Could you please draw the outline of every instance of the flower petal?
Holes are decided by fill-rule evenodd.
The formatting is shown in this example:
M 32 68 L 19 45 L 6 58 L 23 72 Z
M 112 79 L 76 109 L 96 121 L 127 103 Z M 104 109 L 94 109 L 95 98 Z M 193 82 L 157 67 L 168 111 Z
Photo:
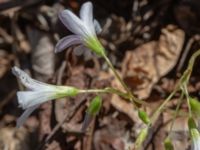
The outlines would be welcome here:
M 94 25 L 96 33 L 99 34 L 102 30 L 102 29 L 99 23 L 95 18 L 94 20 Z
M 59 17 L 63 24 L 72 32 L 78 35 L 85 36 L 87 35 L 87 30 L 84 25 L 84 24 L 75 14 L 68 10 L 66 10 L 62 11 L 60 14 L 59 12 Z
M 45 91 L 53 90 L 56 88 L 52 85 L 46 84 L 42 82 L 40 82 L 31 78 L 29 75 L 17 67 L 13 67 L 12 69 L 12 73 L 17 77 L 19 78 L 23 85 L 27 87 L 29 89 L 34 90 L 38 91 L 36 90 Z
M 56 94 L 55 92 L 43 91 L 19 91 L 21 92 L 17 92 L 17 94 L 19 106 L 23 108 L 24 109 L 26 109 L 33 106 L 42 104 L 43 103 L 49 100 L 55 99 L 56 98 Z
M 200 135 L 199 131 L 195 128 L 191 128 L 193 129 L 190 129 L 190 134 L 192 139 L 192 143 L 191 150 L 200 150 Z
M 22 126 L 33 111 L 39 107 L 39 105 L 34 105 L 36 106 L 33 106 L 25 110 L 21 116 L 17 119 L 17 123 L 16 127 L 18 128 Z
M 83 4 L 80 10 L 80 18 L 81 18 L 88 29 L 88 30 L 93 32 L 90 34 L 93 34 L 94 36 L 95 33 L 93 21 L 93 6 L 91 2 L 87 2 Z
M 60 52 L 73 45 L 80 44 L 82 43 L 80 36 L 76 35 L 71 35 L 67 36 L 58 41 L 58 42 L 55 47 L 55 53 Z
M 191 150 L 200 150 L 200 138 L 198 138 L 194 140 L 193 141 Z

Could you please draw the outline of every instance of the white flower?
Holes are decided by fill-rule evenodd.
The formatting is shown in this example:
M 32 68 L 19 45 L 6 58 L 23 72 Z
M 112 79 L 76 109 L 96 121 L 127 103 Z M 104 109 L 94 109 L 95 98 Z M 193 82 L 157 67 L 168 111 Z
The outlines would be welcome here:
M 23 71 L 16 67 L 12 67 L 12 72 L 15 76 L 19 78 L 22 83 L 29 91 L 21 91 L 17 92 L 17 95 L 19 106 L 23 108 L 23 109 L 27 109 L 17 121 L 17 126 L 21 126 L 29 115 L 41 104 L 49 100 L 51 100 L 64 97 L 67 96 L 73 96 L 77 95 L 79 90 L 73 87 L 67 86 L 57 86 L 43 83 L 33 79 L 29 77 L 30 76 Z
M 200 150 L 200 135 L 198 130 L 194 128 L 190 129 L 190 132 L 192 140 L 192 146 L 191 150 Z
M 73 35 L 67 36 L 61 39 L 57 44 L 55 50 L 55 52 L 59 52 L 73 45 L 78 44 L 82 44 L 89 48 L 97 54 L 101 56 L 104 55 L 104 49 L 98 40 L 96 34 L 96 32 L 100 32 L 101 30 L 101 28 L 98 22 L 94 19 L 93 18 L 93 6 L 91 2 L 87 2 L 83 4 L 80 10 L 80 18 L 79 18 L 73 13 L 69 10 L 65 10 L 60 13 L 59 16 L 59 17 L 62 22 L 69 30 L 75 34 L 76 35 Z

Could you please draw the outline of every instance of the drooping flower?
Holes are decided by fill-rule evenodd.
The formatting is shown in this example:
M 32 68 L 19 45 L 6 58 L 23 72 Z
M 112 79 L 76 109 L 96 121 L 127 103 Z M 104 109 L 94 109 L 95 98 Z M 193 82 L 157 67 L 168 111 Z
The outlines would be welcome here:
M 100 32 L 101 30 L 99 23 L 93 17 L 93 6 L 91 2 L 87 2 L 83 4 L 80 10 L 80 18 L 79 18 L 73 13 L 69 10 L 65 10 L 60 13 L 59 16 L 59 17 L 62 22 L 70 31 L 74 33 L 74 35 L 70 35 L 63 38 L 58 42 L 55 48 L 55 52 L 59 52 L 73 45 L 78 44 L 82 44 L 89 48 L 90 49 L 98 55 L 102 56 L 103 54 L 104 56 L 105 51 L 98 39 L 96 35 L 96 33 Z
M 48 101 L 49 100 L 51 100 L 68 96 L 75 96 L 78 94 L 79 90 L 76 88 L 68 86 L 57 86 L 44 83 L 41 82 L 33 79 L 27 74 L 23 71 L 20 69 L 16 67 L 14 67 L 12 68 L 12 72 L 16 77 L 20 78 L 19 79 L 22 83 L 28 90 L 29 91 L 19 91 L 18 90 L 17 95 L 19 106 L 26 110 L 25 111 L 17 121 L 17 125 L 18 127 L 22 125 L 31 113 L 41 104 Z
M 190 132 L 192 140 L 192 146 L 191 150 L 200 150 L 200 134 L 198 130 L 194 128 L 189 130 L 191 131 Z

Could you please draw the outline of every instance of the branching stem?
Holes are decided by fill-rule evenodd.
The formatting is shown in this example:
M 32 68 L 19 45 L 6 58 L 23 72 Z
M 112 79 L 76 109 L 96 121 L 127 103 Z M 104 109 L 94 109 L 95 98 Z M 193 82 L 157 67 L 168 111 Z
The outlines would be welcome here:
M 122 79 L 115 69 L 110 61 L 106 55 L 103 55 L 103 57 L 108 65 L 110 67 L 114 74 L 117 79 L 124 88 L 126 91 L 129 97 L 129 101 L 130 100 L 134 103 L 135 102 L 141 104 L 145 104 L 145 102 L 140 100 L 135 97 L 127 86 Z

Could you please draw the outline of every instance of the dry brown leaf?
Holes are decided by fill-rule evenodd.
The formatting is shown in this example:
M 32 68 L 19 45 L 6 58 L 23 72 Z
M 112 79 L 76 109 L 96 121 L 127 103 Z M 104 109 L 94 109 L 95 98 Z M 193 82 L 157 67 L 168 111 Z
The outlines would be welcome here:
M 52 76 L 54 72 L 54 56 L 55 58 L 54 50 L 54 46 L 52 43 L 51 39 L 50 34 L 42 32 L 36 29 L 32 28 L 27 28 L 27 31 L 31 47 L 32 47 L 32 60 L 33 69 L 35 72 L 35 78 L 42 81 L 45 81 L 52 77 Z
M 11 62 L 14 60 L 14 56 L 11 54 L 10 54 L 3 50 L 0 50 L 0 78 L 2 78 L 6 72 L 10 70 L 11 66 Z
M 199 31 L 200 20 L 199 22 L 200 13 L 199 9 L 200 5 L 200 1 L 195 0 L 191 0 L 184 3 L 180 3 L 173 8 L 174 14 L 176 21 L 181 28 L 184 29 L 185 32 L 191 35 L 191 34 L 195 34 L 199 33 L 200 29 Z
M 124 137 L 124 131 L 122 131 L 120 130 L 120 126 L 121 122 L 119 120 L 119 122 L 114 119 L 109 119 L 109 123 L 107 127 L 97 131 L 94 134 L 94 149 L 97 150 L 125 150 L 125 143 L 123 139 Z M 118 124 L 115 123 L 117 122 Z
M 184 117 L 180 117 L 175 120 L 170 137 L 172 139 L 174 146 L 175 149 L 187 149 L 189 145 L 188 140 L 189 135 L 188 134 L 188 117 L 184 116 L 186 117 L 182 116 Z M 169 123 L 168 121 L 172 119 L 172 115 L 169 113 L 164 113 L 163 117 L 164 121 L 165 124 L 167 121 L 168 123 L 167 122 L 166 126 L 164 127 L 166 132 L 169 132 L 170 127 L 171 123 L 170 121 Z
M 139 122 L 141 123 L 140 119 L 138 118 L 137 111 L 134 107 L 133 104 L 130 103 L 121 99 L 120 97 L 116 95 L 112 95 L 111 102 L 112 106 L 120 112 L 125 114 L 134 122 Z
M 29 140 L 27 129 L 26 131 L 25 128 L 22 128 L 18 129 L 10 127 L 11 128 L 6 127 L 5 128 L 1 128 L 0 131 L 0 149 L 3 150 L 7 149 L 8 150 L 29 150 L 30 148 L 29 144 L 30 140 L 29 142 L 30 138 Z
M 168 25 L 166 28 L 162 29 L 162 32 L 158 41 L 154 41 L 146 43 L 132 51 L 128 51 L 125 56 L 124 60 L 122 64 L 122 70 L 123 76 L 125 81 L 128 85 L 134 92 L 139 98 L 144 99 L 148 97 L 151 91 L 154 84 L 157 83 L 160 78 L 161 77 L 167 74 L 176 64 L 180 55 L 183 45 L 185 36 L 184 32 L 180 29 L 173 25 Z

